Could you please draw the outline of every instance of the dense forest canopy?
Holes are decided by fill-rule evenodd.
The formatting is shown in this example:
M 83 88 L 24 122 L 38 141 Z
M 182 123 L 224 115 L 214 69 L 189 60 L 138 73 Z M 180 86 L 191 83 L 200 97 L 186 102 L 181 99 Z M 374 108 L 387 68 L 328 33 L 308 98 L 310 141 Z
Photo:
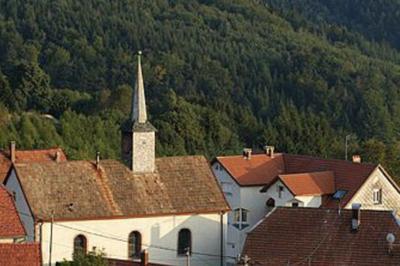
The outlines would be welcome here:
M 147 100 L 151 120 L 158 130 L 157 152 L 159 156 L 191 154 L 204 154 L 210 157 L 220 154 L 239 153 L 244 146 L 259 148 L 266 144 L 275 145 L 279 151 L 316 155 L 324 157 L 344 158 L 344 136 L 351 134 L 349 154 L 360 153 L 365 161 L 382 162 L 393 173 L 400 174 L 400 31 L 396 30 L 400 22 L 400 0 L 316 1 L 273 1 L 221 0 L 217 1 L 171 0 L 140 1 L 134 0 L 61 0 L 57 1 L 11 0 L 0 0 L 0 147 L 6 147 L 9 140 L 16 139 L 20 148 L 40 148 L 58 145 L 63 147 L 72 159 L 93 158 L 98 149 L 103 157 L 118 158 L 120 153 L 120 125 L 129 115 L 131 95 L 135 77 L 137 50 L 144 50 L 143 67 Z

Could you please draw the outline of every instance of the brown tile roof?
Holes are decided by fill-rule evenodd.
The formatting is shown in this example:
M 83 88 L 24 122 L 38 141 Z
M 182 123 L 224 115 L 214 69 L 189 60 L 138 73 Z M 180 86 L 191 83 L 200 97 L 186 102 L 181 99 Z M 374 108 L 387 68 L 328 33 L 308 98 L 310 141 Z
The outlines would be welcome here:
M 61 148 L 49 148 L 51 149 L 31 150 L 16 150 L 16 162 L 19 163 L 35 162 L 54 161 L 56 157 L 56 151 L 60 152 L 60 160 L 66 162 L 67 158 L 64 152 Z M 6 177 L 7 174 L 11 166 L 10 156 L 8 151 L 0 151 L 0 182 L 2 183 Z
M 361 210 L 361 222 L 358 232 L 351 232 L 351 210 L 343 210 L 339 217 L 337 210 L 331 209 L 309 208 L 292 208 L 278 207 L 270 215 L 248 234 L 242 254 L 246 254 L 250 257 L 252 265 L 400 265 L 400 250 L 395 249 L 393 255 L 389 255 L 387 246 L 386 237 L 388 233 L 393 233 L 396 237 L 396 243 L 400 238 L 399 227 L 393 215 L 387 211 L 377 211 Z
M 228 172 L 235 179 L 237 183 L 243 186 L 265 185 L 271 183 L 279 174 L 283 174 L 285 171 L 285 167 L 283 158 L 283 154 L 277 154 L 272 158 L 264 154 L 253 154 L 249 160 L 244 158 L 243 156 L 229 156 L 217 157 L 216 159 Z
M 53 210 L 55 219 L 62 220 L 73 219 L 94 219 L 127 216 L 140 216 L 194 213 L 217 212 L 225 210 L 229 208 L 206 159 L 202 156 L 187 156 L 183 157 L 166 157 L 156 159 L 157 172 L 145 174 L 134 174 L 123 164 L 114 160 L 104 160 L 100 162 L 101 168 L 97 170 L 95 164 L 89 161 L 71 161 L 56 163 L 41 163 L 15 164 L 15 168 L 31 208 L 35 216 L 42 219 L 48 220 Z M 71 203 L 72 208 L 68 208 Z
M 0 265 L 15 266 L 41 266 L 41 260 L 40 247 L 39 243 L 25 243 L 23 244 L 0 244 Z
M 217 157 L 216 159 L 241 186 L 269 185 L 279 177 L 277 175 L 303 173 L 309 173 L 325 171 L 333 171 L 335 178 L 335 188 L 348 191 L 342 201 L 342 205 L 347 204 L 364 182 L 377 167 L 377 165 L 362 163 L 354 163 L 342 160 L 326 159 L 302 155 L 281 154 L 277 154 L 272 159 L 265 154 L 252 155 L 251 160 L 247 160 L 240 156 L 235 156 Z M 331 199 L 325 199 L 322 206 L 331 207 L 337 207 L 337 202 Z M 255 162 L 250 162 L 254 159 Z
M 334 173 L 331 171 L 321 171 L 323 172 L 300 173 L 293 174 L 279 175 L 279 178 L 286 186 L 295 196 L 308 195 L 320 195 L 333 194 L 335 191 L 335 184 Z
M 14 200 L 12 196 L 3 185 L 0 185 L 0 205 L 1 203 L 0 211 L 0 238 L 13 238 L 22 237 L 26 235 L 25 230 L 15 207 Z

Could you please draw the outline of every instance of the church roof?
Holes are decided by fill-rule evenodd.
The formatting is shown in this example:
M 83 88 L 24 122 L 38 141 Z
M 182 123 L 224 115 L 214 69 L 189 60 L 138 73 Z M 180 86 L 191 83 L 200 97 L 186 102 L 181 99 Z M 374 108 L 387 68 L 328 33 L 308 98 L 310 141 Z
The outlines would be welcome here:
M 47 149 L 27 150 L 16 150 L 16 162 L 19 163 L 35 162 L 50 161 L 55 161 L 56 157 L 56 153 L 59 152 L 60 157 L 59 159 L 66 162 L 67 158 L 64 152 L 61 148 L 51 148 Z M 0 181 L 2 184 L 6 177 L 11 165 L 10 155 L 8 151 L 0 151 Z
M 115 160 L 101 160 L 99 170 L 94 162 L 88 161 L 74 161 L 43 163 L 15 164 L 15 169 L 34 216 L 39 219 L 49 220 L 53 211 L 55 220 L 71 220 L 128 217 L 137 217 L 197 213 L 207 213 L 227 211 L 229 208 L 218 185 L 206 159 L 202 156 L 186 156 L 182 157 L 166 157 L 156 159 L 156 172 L 152 173 L 135 174 L 123 164 Z

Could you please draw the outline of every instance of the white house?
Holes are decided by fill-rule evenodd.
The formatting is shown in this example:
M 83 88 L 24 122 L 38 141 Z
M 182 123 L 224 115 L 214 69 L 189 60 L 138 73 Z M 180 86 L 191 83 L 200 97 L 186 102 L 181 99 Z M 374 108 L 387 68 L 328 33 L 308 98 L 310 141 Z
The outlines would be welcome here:
M 143 81 L 139 54 L 138 75 L 134 95 L 131 121 L 123 127 L 122 140 L 122 151 L 126 165 L 116 160 L 100 160 L 99 154 L 94 161 L 59 161 L 21 163 L 15 162 L 5 181 L 6 188 L 14 192 L 17 208 L 20 213 L 29 240 L 41 243 L 43 265 L 54 265 L 57 261 L 71 260 L 74 252 L 86 252 L 93 249 L 105 251 L 107 257 L 125 260 L 137 260 L 143 250 L 147 250 L 150 262 L 165 265 L 184 265 L 189 258 L 192 265 L 223 265 L 225 256 L 224 247 L 226 235 L 226 213 L 230 209 L 204 156 L 190 156 L 155 158 L 155 129 L 147 119 Z
M 340 160 L 321 159 L 309 156 L 285 154 L 274 154 L 273 147 L 267 146 L 264 154 L 252 154 L 250 149 L 245 149 L 243 155 L 218 157 L 213 160 L 212 168 L 232 210 L 228 217 L 228 229 L 226 253 L 230 258 L 236 257 L 241 254 L 246 236 L 248 231 L 264 218 L 267 213 L 276 206 L 300 207 L 351 208 L 353 203 L 361 203 L 363 209 L 393 210 L 398 214 L 400 198 L 399 188 L 392 179 L 380 165 L 376 165 Z M 227 261 L 234 265 L 234 259 Z

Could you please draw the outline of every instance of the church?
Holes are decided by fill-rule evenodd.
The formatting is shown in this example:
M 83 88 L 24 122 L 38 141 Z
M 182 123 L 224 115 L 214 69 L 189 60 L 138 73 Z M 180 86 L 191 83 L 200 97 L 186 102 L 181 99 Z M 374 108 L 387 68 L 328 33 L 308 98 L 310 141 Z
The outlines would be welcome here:
M 133 95 L 130 121 L 122 126 L 122 153 L 123 163 L 117 160 L 101 159 L 99 154 L 91 161 L 83 160 L 79 161 L 59 160 L 28 162 L 15 162 L 4 181 L 5 187 L 12 193 L 29 241 L 40 243 L 43 265 L 53 265 L 64 260 L 71 260 L 75 252 L 103 251 L 107 258 L 121 260 L 138 261 L 143 251 L 147 251 L 150 263 L 161 265 L 185 265 L 189 259 L 191 265 L 222 265 L 224 261 L 224 245 L 226 237 L 228 205 L 207 160 L 202 156 L 188 156 L 155 158 L 155 144 L 156 130 L 147 117 L 144 86 L 141 64 L 141 56 L 139 52 L 136 82 Z

